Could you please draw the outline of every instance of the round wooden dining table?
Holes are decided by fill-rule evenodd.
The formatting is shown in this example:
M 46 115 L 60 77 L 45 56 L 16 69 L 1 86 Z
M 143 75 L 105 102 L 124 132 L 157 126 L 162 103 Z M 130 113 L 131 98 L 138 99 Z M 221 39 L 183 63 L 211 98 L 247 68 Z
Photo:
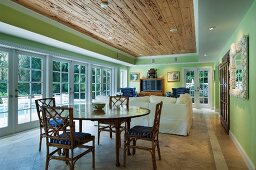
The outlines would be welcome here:
M 130 129 L 130 126 L 131 118 L 134 118 L 144 116 L 149 114 L 150 110 L 148 109 L 134 106 L 130 106 L 128 109 L 126 108 L 121 107 L 115 108 L 110 109 L 108 105 L 106 104 L 104 108 L 101 110 L 95 110 L 91 104 L 76 104 L 72 106 L 74 110 L 74 116 L 73 114 L 74 120 L 79 120 L 79 130 L 81 133 L 82 129 L 82 121 L 85 120 L 98 121 L 103 120 L 108 122 L 114 124 L 116 132 L 116 166 L 120 166 L 119 155 L 120 143 L 121 145 L 120 128 L 122 123 L 125 122 L 127 123 L 127 129 Z

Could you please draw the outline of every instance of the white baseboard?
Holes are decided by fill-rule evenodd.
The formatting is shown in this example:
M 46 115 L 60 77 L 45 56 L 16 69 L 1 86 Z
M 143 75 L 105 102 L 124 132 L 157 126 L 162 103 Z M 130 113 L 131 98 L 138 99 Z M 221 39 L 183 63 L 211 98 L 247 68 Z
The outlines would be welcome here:
M 255 167 L 253 163 L 246 153 L 243 148 L 238 141 L 231 131 L 229 131 L 230 137 L 233 142 L 238 150 L 242 156 L 246 164 L 248 169 L 251 170 L 255 170 Z

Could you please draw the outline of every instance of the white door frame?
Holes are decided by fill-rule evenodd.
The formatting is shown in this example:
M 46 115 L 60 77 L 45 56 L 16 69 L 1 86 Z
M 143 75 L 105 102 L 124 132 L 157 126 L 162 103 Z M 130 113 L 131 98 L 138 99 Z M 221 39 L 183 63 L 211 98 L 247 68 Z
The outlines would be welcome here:
M 195 108 L 208 108 L 213 109 L 212 97 L 213 93 L 212 86 L 213 80 L 213 76 L 212 67 L 208 66 L 204 66 L 206 67 L 183 67 L 182 70 L 183 79 L 182 80 L 182 84 L 185 88 L 185 70 L 194 70 L 195 72 L 195 100 L 193 106 Z M 196 91 L 199 84 L 198 80 L 198 71 L 202 69 L 209 70 L 208 77 L 208 104 L 199 104 L 198 95 L 198 91 Z

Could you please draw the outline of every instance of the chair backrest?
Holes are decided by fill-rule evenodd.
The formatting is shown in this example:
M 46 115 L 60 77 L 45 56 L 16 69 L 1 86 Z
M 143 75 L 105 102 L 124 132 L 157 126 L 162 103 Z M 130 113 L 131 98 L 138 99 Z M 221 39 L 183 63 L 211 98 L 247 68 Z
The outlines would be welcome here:
M 55 98 L 42 98 L 44 99 L 39 99 L 35 100 L 36 108 L 39 120 L 41 126 L 43 126 L 42 121 L 43 121 L 42 112 L 42 107 L 45 106 L 49 107 L 54 106 L 56 106 L 55 102 Z
M 66 107 L 62 106 L 58 107 L 50 107 L 44 106 L 42 111 L 44 128 L 45 128 L 46 138 L 46 140 L 47 144 L 52 143 L 54 143 L 73 146 L 74 144 L 75 124 L 73 121 L 73 108 Z
M 110 96 L 109 99 L 109 105 L 110 109 L 117 107 L 126 107 L 128 110 L 129 106 L 129 97 L 123 96 Z
M 162 108 L 163 103 L 161 100 L 161 102 L 156 104 L 155 115 L 154 122 L 152 130 L 153 137 L 157 137 L 159 132 L 160 120 Z

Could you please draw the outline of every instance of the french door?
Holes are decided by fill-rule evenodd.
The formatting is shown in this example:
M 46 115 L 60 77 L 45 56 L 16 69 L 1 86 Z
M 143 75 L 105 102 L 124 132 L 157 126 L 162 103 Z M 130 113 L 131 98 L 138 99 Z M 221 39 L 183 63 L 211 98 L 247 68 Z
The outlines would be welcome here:
M 184 68 L 184 79 L 183 84 L 185 87 L 190 89 L 190 91 L 189 92 L 192 98 L 192 102 L 195 108 L 210 108 L 211 106 L 211 97 L 212 93 L 211 91 L 212 79 L 212 75 L 211 68 Z
M 45 56 L 39 55 L 32 53 L 24 52 L 17 50 L 11 50 L 3 48 L 0 48 L 0 136 L 13 133 L 32 128 L 38 126 L 38 118 L 35 107 L 35 99 L 45 96 L 45 86 L 43 82 L 45 81 L 44 67 L 45 65 Z

